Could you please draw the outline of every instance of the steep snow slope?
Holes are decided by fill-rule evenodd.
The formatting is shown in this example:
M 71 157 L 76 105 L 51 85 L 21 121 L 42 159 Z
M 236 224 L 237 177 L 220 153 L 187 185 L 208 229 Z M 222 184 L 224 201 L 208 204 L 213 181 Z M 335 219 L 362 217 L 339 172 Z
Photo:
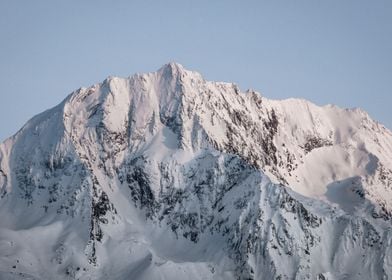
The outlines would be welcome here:
M 303 100 L 271 101 L 252 91 L 243 93 L 234 84 L 205 81 L 198 73 L 185 70 L 181 65 L 170 63 L 153 73 L 135 75 L 126 79 L 110 77 L 100 84 L 77 90 L 56 107 L 33 118 L 17 134 L 0 145 L 0 279 L 302 279 L 386 279 L 392 276 L 391 225 L 392 197 L 392 133 L 360 110 L 347 110 L 331 106 L 319 107 Z

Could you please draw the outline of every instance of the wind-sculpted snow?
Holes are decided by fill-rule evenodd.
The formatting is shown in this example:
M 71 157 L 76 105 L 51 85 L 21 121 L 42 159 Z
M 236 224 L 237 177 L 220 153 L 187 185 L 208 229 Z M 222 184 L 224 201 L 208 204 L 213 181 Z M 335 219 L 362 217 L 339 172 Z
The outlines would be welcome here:
M 392 133 L 362 111 L 342 109 L 333 106 L 319 107 L 306 101 L 293 99 L 280 101 L 270 100 L 253 91 L 242 92 L 234 84 L 205 81 L 200 74 L 186 70 L 181 65 L 170 63 L 154 73 L 138 74 L 128 78 L 110 77 L 100 84 L 77 90 L 56 107 L 33 118 L 16 135 L 0 144 L 0 279 L 387 279 L 392 276 L 391 226 L 392 196 Z

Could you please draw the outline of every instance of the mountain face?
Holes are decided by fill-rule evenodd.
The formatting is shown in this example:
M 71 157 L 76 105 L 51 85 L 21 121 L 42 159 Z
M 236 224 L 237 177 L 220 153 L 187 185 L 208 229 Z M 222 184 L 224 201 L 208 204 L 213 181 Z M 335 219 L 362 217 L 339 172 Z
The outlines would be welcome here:
M 292 99 L 280 101 L 269 100 L 254 91 L 241 92 L 235 84 L 205 81 L 200 74 L 184 69 L 181 65 L 170 63 L 153 73 L 135 75 L 128 78 L 110 77 L 102 83 L 75 91 L 57 106 L 33 118 L 15 135 L 0 145 L 0 279 L 364 279 L 392 279 L 392 133 L 359 109 L 343 109 L 333 106 L 320 107 L 303 100 Z

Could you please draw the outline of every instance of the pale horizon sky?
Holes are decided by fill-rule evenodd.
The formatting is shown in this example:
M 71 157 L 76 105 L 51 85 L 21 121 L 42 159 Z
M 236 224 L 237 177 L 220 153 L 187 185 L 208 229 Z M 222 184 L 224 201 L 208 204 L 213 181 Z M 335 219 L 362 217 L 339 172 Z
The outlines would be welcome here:
M 0 142 L 18 131 L 27 120 L 39 113 L 56 105 L 75 89 L 102 81 L 108 76 L 129 76 L 135 73 L 155 71 L 167 62 L 176 61 L 188 69 L 198 71 L 208 80 L 234 82 L 243 90 L 253 88 L 269 98 L 278 99 L 294 97 L 307 99 L 319 105 L 335 104 L 341 107 L 360 107 L 367 111 L 371 116 L 391 129 L 392 125 L 392 16 L 392 1 L 339 0 L 321 1 L 308 0 L 288 1 L 229 1 L 186 0 L 148 1 L 102 0 L 66 1 L 44 0 L 27 1 L 15 0 L 0 0 Z

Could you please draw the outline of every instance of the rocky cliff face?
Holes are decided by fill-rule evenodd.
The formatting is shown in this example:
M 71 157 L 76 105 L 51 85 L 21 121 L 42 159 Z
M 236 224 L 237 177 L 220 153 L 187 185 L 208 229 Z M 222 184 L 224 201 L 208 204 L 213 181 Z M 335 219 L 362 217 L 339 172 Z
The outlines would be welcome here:
M 0 279 L 349 279 L 387 279 L 392 276 L 391 226 L 392 208 L 392 133 L 360 110 L 341 109 L 333 106 L 319 107 L 303 100 L 270 101 L 254 91 L 242 92 L 234 84 L 205 81 L 198 73 L 185 70 L 181 65 L 170 63 L 154 73 L 135 75 L 129 78 L 108 78 L 103 83 L 77 90 L 56 107 L 33 118 L 17 134 L 0 144 Z

